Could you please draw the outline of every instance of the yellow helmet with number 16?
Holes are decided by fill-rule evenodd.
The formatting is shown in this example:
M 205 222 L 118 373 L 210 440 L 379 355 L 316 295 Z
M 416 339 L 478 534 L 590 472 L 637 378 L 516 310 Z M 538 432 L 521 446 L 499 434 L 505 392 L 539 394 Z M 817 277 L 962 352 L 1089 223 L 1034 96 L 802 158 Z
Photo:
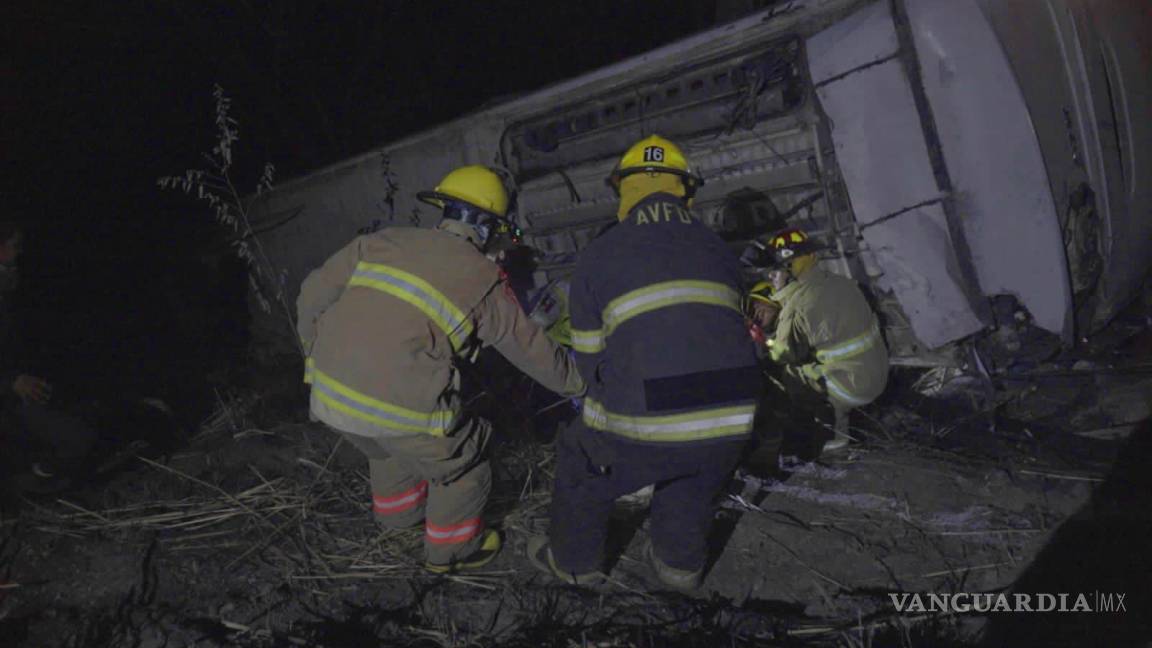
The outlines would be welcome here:
M 620 181 L 625 177 L 639 173 L 667 173 L 677 175 L 682 179 L 685 190 L 685 197 L 690 199 L 704 182 L 702 178 L 693 174 L 687 159 L 681 149 L 669 140 L 658 135 L 652 135 L 638 142 L 627 150 L 605 182 L 619 194 Z

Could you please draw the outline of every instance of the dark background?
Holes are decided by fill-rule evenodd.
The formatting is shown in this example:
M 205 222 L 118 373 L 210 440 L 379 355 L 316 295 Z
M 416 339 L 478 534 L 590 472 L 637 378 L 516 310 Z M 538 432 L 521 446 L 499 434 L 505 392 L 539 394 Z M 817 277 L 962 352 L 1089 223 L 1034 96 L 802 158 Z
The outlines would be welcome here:
M 392 1 L 133 0 L 107 3 L 16 0 L 2 13 L 2 218 L 26 223 L 28 234 L 17 303 L 23 305 L 29 367 L 57 383 L 61 397 L 99 391 L 190 399 L 203 391 L 204 376 L 221 362 L 243 356 L 244 267 L 210 252 L 218 232 L 207 210 L 183 194 L 159 191 L 156 179 L 204 164 L 200 156 L 214 144 L 212 88 L 218 82 L 233 100 L 232 112 L 242 130 L 235 155 L 241 187 L 251 188 L 265 161 L 275 163 L 278 178 L 289 178 L 495 102 L 640 53 L 767 3 L 755 0 L 709 2 L 571 1 L 517 0 L 493 3 Z

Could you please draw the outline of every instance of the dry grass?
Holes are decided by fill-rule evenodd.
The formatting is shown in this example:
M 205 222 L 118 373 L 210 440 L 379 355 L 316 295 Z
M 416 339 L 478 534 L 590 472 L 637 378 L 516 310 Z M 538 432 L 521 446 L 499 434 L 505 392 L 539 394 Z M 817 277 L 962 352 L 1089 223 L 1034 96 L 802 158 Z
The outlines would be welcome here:
M 421 570 L 417 557 L 423 540 L 419 530 L 379 530 L 364 523 L 369 516 L 366 476 L 357 471 L 332 471 L 332 463 L 340 444 L 336 437 L 312 444 L 311 456 L 298 456 L 295 469 L 276 475 L 266 475 L 255 465 L 249 464 L 247 475 L 229 477 L 229 481 L 244 483 L 242 487 L 230 487 L 141 456 L 139 462 L 168 482 L 166 489 L 138 489 L 133 500 L 117 506 L 92 506 L 65 499 L 36 507 L 30 517 L 35 530 L 79 538 L 97 536 L 117 538 L 154 534 L 169 552 L 212 552 L 229 557 L 228 568 L 255 558 L 276 565 L 285 582 L 325 580 L 410 579 Z M 199 454 L 227 457 L 232 443 L 264 432 L 245 427 L 245 417 L 238 401 L 221 401 L 221 406 L 204 424 L 183 459 Z M 481 577 L 454 580 L 484 588 L 492 587 Z M 171 497 L 157 497 L 156 490 L 170 492 Z M 129 478 L 153 483 L 137 474 Z
M 420 530 L 380 530 L 371 523 L 368 475 L 338 462 L 343 449 L 337 436 L 306 426 L 280 428 L 274 433 L 255 428 L 246 412 L 255 401 L 221 394 L 218 407 L 183 453 L 165 462 L 139 458 L 141 471 L 123 477 L 119 498 L 103 492 L 87 500 L 69 499 L 35 507 L 25 519 L 33 529 L 61 536 L 156 542 L 163 555 L 212 560 L 223 565 L 222 573 L 257 573 L 260 583 L 291 589 L 300 609 L 324 621 L 266 625 L 260 616 L 216 612 L 215 629 L 232 645 L 346 645 L 347 632 L 397 639 L 395 645 L 466 646 L 506 646 L 761 645 L 763 641 L 811 641 L 863 646 L 878 629 L 892 625 L 893 619 L 863 618 L 850 625 L 799 625 L 796 619 L 772 619 L 736 608 L 730 600 L 696 600 L 650 592 L 617 578 L 598 592 L 551 586 L 518 569 L 442 577 L 429 575 L 421 568 L 423 536 Z M 495 450 L 495 487 L 488 509 L 512 542 L 545 530 L 555 466 L 553 453 L 539 442 L 505 439 Z M 379 608 L 363 619 L 337 612 L 346 592 L 370 584 L 370 591 L 411 591 L 415 602 L 400 608 Z M 468 623 L 467 607 L 480 601 L 499 608 L 488 627 Z M 282 448 L 288 459 L 276 462 L 238 452 L 245 445 L 257 452 Z M 131 615 L 118 615 L 117 632 L 130 638 L 142 632 Z M 811 574 L 843 591 L 848 587 L 805 563 Z M 323 615 L 313 615 L 319 602 L 332 604 Z M 692 641 L 667 643 L 670 637 L 693 637 Z

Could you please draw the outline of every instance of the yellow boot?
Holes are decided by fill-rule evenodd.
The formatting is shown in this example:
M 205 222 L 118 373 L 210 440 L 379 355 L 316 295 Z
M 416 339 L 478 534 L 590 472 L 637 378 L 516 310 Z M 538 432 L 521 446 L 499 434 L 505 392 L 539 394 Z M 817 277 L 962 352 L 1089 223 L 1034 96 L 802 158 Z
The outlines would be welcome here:
M 484 536 L 479 549 L 469 556 L 449 564 L 437 564 L 426 562 L 424 566 L 427 571 L 438 574 L 445 574 L 478 569 L 490 563 L 499 553 L 502 547 L 501 535 L 495 530 L 489 529 L 484 532 Z

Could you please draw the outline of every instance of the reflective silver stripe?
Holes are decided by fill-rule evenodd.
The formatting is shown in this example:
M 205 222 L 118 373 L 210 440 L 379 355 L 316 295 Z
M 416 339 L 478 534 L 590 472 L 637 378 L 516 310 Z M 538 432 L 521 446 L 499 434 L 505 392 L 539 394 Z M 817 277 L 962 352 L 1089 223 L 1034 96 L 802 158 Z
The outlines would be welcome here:
M 464 536 L 468 536 L 474 534 L 478 525 L 476 524 L 472 524 L 462 528 L 447 532 L 435 531 L 429 528 L 425 530 L 428 536 L 438 539 L 446 539 Z
M 425 532 L 429 541 L 435 544 L 452 544 L 466 541 L 477 535 L 481 529 L 483 523 L 481 519 L 475 518 L 458 525 L 447 527 L 438 527 L 431 524 L 426 524 Z
M 839 400 L 850 405 L 857 406 L 861 406 L 870 403 L 872 399 L 862 399 L 850 393 L 831 376 L 825 375 L 825 383 L 830 394 Z
M 819 361 L 824 362 L 851 357 L 870 349 L 880 341 L 880 333 L 874 324 L 866 334 L 859 336 L 839 345 L 817 351 L 815 355 Z
M 682 441 L 699 440 L 746 434 L 751 428 L 756 408 L 755 404 L 718 408 L 670 416 L 631 416 L 612 413 L 592 398 L 586 398 L 583 410 L 583 420 L 589 427 L 639 440 L 664 441 Z
M 603 332 L 605 336 L 609 335 L 620 325 L 629 319 L 648 312 L 669 306 L 694 303 L 716 305 L 740 311 L 740 295 L 728 286 L 717 282 L 694 280 L 677 280 L 654 284 L 637 290 L 631 291 L 613 300 L 605 307 L 602 318 L 604 322 Z
M 387 510 L 400 508 L 422 499 L 426 498 L 428 490 L 427 483 L 423 482 L 421 486 L 416 487 L 409 495 L 391 499 L 380 496 L 373 496 L 373 502 L 374 508 L 378 510 Z
M 398 508 L 416 501 L 425 497 L 424 492 L 417 492 L 393 502 L 384 502 L 380 500 L 375 500 L 374 505 L 377 510 L 386 510 Z
M 570 331 L 572 346 L 575 351 L 582 353 L 596 353 L 605 349 L 605 339 L 601 330 L 583 330 L 571 329 Z
M 366 287 L 376 289 L 401 299 L 416 307 L 431 319 L 452 341 L 457 348 L 462 347 L 464 342 L 472 332 L 473 328 L 466 315 L 445 296 L 428 283 L 415 275 L 387 265 L 359 262 L 348 285 Z
M 317 369 L 312 369 L 313 380 L 312 387 L 314 395 L 325 405 L 344 415 L 353 417 L 382 427 L 443 436 L 450 427 L 456 414 L 448 410 L 441 410 L 429 413 L 419 412 L 388 403 L 357 392 Z

